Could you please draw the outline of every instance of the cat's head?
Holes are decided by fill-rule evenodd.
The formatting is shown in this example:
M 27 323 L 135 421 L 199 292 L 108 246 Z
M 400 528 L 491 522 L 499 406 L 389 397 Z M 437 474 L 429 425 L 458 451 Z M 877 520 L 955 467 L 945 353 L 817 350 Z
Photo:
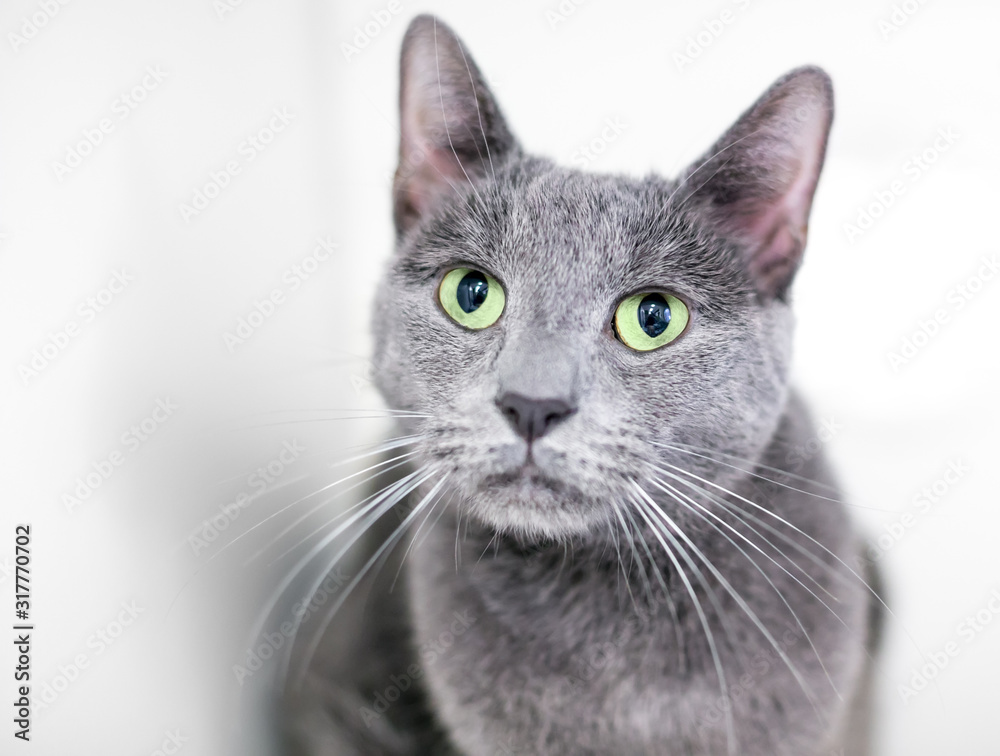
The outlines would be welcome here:
M 401 70 L 401 145 L 394 190 L 397 249 L 377 294 L 374 322 L 377 384 L 390 406 L 427 416 L 407 421 L 408 429 L 425 435 L 416 447 L 416 463 L 432 465 L 462 512 L 491 527 L 532 537 L 561 537 L 606 525 L 614 519 L 612 506 L 634 499 L 637 488 L 667 462 L 716 477 L 722 470 L 695 456 L 678 457 L 664 443 L 755 459 L 773 433 L 786 401 L 791 329 L 788 289 L 803 254 L 808 216 L 832 118 L 832 90 L 828 75 L 815 68 L 801 68 L 780 79 L 678 180 L 587 174 L 526 154 L 515 140 L 475 63 L 452 31 L 431 16 L 414 19 L 404 39 Z

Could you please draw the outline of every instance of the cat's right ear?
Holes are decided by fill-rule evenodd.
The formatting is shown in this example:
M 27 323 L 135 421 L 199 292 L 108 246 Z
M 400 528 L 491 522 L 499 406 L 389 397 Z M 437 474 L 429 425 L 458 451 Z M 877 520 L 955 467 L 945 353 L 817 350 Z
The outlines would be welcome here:
M 709 217 L 724 232 L 738 239 L 745 251 L 747 266 L 762 296 L 783 298 L 801 261 L 806 241 L 809 214 L 823 162 L 833 114 L 833 93 L 829 76 L 819 68 L 808 66 L 793 71 L 781 78 L 757 100 L 710 150 L 707 156 L 692 166 L 684 176 L 679 193 L 689 201 L 699 203 Z
M 400 71 L 400 155 L 394 182 L 394 218 L 398 235 L 402 235 L 439 204 L 491 172 L 495 164 L 515 147 L 515 142 L 494 99 L 476 65 L 462 43 L 450 28 L 431 15 L 420 15 L 411 22 L 403 40 Z

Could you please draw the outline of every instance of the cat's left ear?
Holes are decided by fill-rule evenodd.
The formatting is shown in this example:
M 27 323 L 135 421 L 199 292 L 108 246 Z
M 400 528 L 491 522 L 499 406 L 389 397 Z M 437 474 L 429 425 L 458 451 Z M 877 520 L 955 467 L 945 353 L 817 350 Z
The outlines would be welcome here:
M 829 76 L 817 67 L 804 67 L 790 72 L 772 85 L 738 120 L 701 160 L 685 172 L 679 195 L 697 203 L 725 234 L 736 239 L 746 251 L 748 268 L 762 297 L 784 297 L 804 253 L 810 209 L 823 163 L 833 112 L 833 91 Z
M 394 217 L 398 234 L 402 234 L 437 206 L 485 175 L 515 147 L 515 142 L 482 75 L 461 41 L 447 25 L 431 15 L 421 15 L 412 20 L 403 40 L 400 71 L 400 155 L 394 183 Z

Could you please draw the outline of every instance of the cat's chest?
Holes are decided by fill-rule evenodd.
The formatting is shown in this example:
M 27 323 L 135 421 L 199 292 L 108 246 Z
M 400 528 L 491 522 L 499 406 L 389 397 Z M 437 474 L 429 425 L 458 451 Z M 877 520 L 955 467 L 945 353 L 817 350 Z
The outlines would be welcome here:
M 454 561 L 439 561 L 446 537 L 430 537 L 410 566 L 411 609 L 419 654 L 435 709 L 460 748 L 468 754 L 647 754 L 651 743 L 679 739 L 690 720 L 677 714 L 700 698 L 706 684 L 679 651 L 677 629 L 668 619 L 666 607 L 659 607 L 662 615 L 638 618 L 604 595 L 585 596 L 589 587 L 554 581 L 521 590 L 491 573 L 485 558 L 472 578 L 455 570 Z M 575 596 L 554 595 L 558 590 L 572 591 L 579 588 Z M 506 595 L 511 605 L 499 605 Z

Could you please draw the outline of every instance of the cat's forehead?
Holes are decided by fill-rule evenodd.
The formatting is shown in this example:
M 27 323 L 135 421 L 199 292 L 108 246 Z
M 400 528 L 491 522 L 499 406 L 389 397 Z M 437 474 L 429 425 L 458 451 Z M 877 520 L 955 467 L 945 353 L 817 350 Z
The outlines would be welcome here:
M 697 298 L 742 294 L 747 282 L 738 259 L 700 227 L 697 219 L 671 202 L 676 184 L 658 177 L 639 179 L 622 176 L 589 174 L 556 166 L 547 161 L 531 160 L 503 168 L 493 182 L 482 187 L 466 206 L 456 207 L 407 253 L 408 262 L 429 272 L 460 263 L 480 267 L 507 284 L 541 297 L 557 292 L 618 295 L 643 289 L 666 288 Z

